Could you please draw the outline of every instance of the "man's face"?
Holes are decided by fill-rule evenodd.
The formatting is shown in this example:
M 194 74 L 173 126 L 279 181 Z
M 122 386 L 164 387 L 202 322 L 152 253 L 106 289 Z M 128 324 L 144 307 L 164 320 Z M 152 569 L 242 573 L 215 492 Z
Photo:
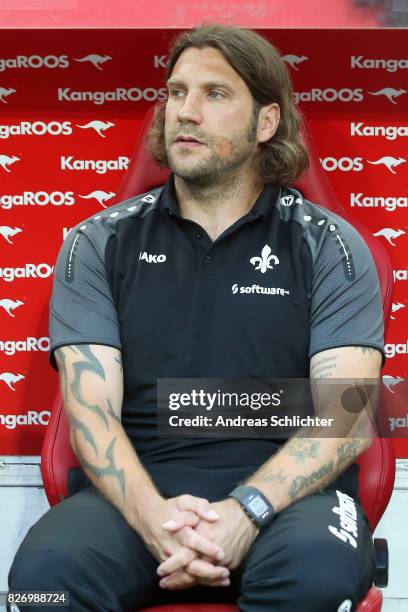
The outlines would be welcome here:
M 251 94 L 246 84 L 218 50 L 210 47 L 201 49 L 189 48 L 184 51 L 176 63 L 168 83 L 169 96 L 166 107 L 165 124 L 165 143 L 169 165 L 174 174 L 191 184 L 204 185 L 210 184 L 250 164 L 257 149 L 257 119 Z

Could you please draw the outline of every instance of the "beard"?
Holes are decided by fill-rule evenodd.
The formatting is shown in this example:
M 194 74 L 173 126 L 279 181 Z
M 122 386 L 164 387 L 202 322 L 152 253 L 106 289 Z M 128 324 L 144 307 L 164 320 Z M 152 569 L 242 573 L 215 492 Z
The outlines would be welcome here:
M 233 177 L 244 166 L 254 160 L 257 150 L 257 142 L 256 138 L 258 114 L 258 108 L 254 108 L 249 124 L 240 131 L 234 132 L 225 137 L 210 136 L 203 134 L 191 127 L 186 125 L 182 133 L 195 137 L 206 145 L 205 159 L 194 160 L 194 152 L 187 149 L 184 151 L 180 150 L 174 155 L 171 146 L 180 130 L 179 128 L 176 134 L 165 132 L 165 142 L 168 165 L 175 176 L 183 180 L 187 185 L 199 187 L 213 186 L 218 183 L 227 181 L 229 177 Z

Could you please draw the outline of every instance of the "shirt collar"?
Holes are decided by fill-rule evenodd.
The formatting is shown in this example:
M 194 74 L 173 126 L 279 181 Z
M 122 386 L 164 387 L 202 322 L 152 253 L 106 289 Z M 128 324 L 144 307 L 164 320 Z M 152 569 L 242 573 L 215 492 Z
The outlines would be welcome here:
M 280 192 L 280 188 L 271 184 L 266 184 L 263 190 L 258 197 L 251 209 L 246 216 L 252 219 L 270 216 L 276 204 Z M 160 198 L 159 207 L 170 215 L 181 218 L 180 212 L 175 190 L 173 174 L 171 174 L 165 184 Z

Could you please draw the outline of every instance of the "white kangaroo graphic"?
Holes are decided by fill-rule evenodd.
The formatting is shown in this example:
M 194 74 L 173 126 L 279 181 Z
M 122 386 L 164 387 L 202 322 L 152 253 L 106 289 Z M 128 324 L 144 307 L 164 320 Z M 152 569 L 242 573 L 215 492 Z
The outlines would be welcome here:
M 8 166 L 20 160 L 20 158 L 15 156 L 1 155 L 0 156 L 0 167 L 2 167 L 5 171 L 10 173 L 11 172 Z
M 261 273 L 265 273 L 269 269 L 273 269 L 273 265 L 269 262 L 273 261 L 275 265 L 279 264 L 279 259 L 275 255 L 271 255 L 271 249 L 267 244 L 262 248 L 261 257 L 252 257 L 249 262 L 254 265 L 256 270 L 260 270 Z
M 406 162 L 405 158 L 400 158 L 402 157 L 397 158 L 390 156 L 385 156 L 375 161 L 366 160 L 371 164 L 374 165 L 384 164 L 388 169 L 391 173 L 396 174 L 396 171 L 393 169 Z
M 95 120 L 90 122 L 85 125 L 80 125 L 76 124 L 78 128 L 84 129 L 89 128 L 93 128 L 101 137 L 106 138 L 105 134 L 103 132 L 108 129 L 115 126 L 115 124 L 111 122 L 105 122 L 97 120 Z
M 403 94 L 407 93 L 407 91 L 403 89 L 398 89 L 386 87 L 376 92 L 367 92 L 370 94 L 375 96 L 382 95 L 386 96 L 393 104 L 397 104 L 397 103 L 394 98 L 398 97 Z
M 392 246 L 396 246 L 393 241 L 394 240 L 398 238 L 400 236 L 405 234 L 405 231 L 401 230 L 402 229 L 395 230 L 392 228 L 384 228 L 373 234 L 373 235 L 378 237 L 381 236 L 385 238 Z
M 80 62 L 84 62 L 88 61 L 94 65 L 98 70 L 102 70 L 101 65 L 102 64 L 107 61 L 112 59 L 113 58 L 107 55 L 90 54 L 82 58 L 74 58 L 75 61 Z
M 0 87 L 0 101 L 4 103 L 7 103 L 7 100 L 3 99 L 9 95 L 16 92 L 16 90 L 12 88 L 6 88 Z
M 393 390 L 394 387 L 399 384 L 405 380 L 401 377 L 394 377 L 390 375 L 382 375 L 382 380 L 384 384 L 391 393 L 396 393 Z
M 10 239 L 10 237 L 12 237 L 17 234 L 23 231 L 21 228 L 15 227 L 14 228 L 7 226 L 0 226 L 0 235 L 3 236 L 8 243 L 13 244 L 13 243 Z
M 95 198 L 102 207 L 107 208 L 105 204 L 105 202 L 109 200 L 116 195 L 114 192 L 105 192 L 101 190 L 97 190 L 87 195 L 83 195 L 79 194 L 80 197 L 84 199 L 88 199 Z
M 399 310 L 403 308 L 405 308 L 405 304 L 401 303 L 392 303 L 392 313 L 396 312 Z M 391 315 L 391 317 L 390 318 L 394 320 L 397 318 Z
M 303 62 L 309 59 L 307 56 L 299 56 L 291 54 L 289 54 L 281 57 L 282 60 L 286 62 L 295 70 L 299 70 L 298 65 Z
M 19 300 L 13 300 L 5 298 L 4 299 L 0 299 L 0 307 L 4 308 L 4 309 L 10 316 L 14 318 L 16 316 L 11 311 L 21 306 L 25 303 Z
M 19 381 L 26 378 L 25 377 L 24 375 L 18 374 L 17 375 L 9 372 L 5 372 L 0 374 L 0 381 L 3 381 L 11 390 L 15 391 L 15 388 L 12 386 L 15 384 Z

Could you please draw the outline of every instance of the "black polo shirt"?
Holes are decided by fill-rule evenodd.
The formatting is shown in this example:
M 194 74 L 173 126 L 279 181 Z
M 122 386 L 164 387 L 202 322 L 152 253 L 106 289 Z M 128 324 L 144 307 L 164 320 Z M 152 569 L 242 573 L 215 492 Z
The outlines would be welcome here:
M 238 220 L 213 241 L 199 225 L 180 216 L 172 176 L 165 186 L 111 207 L 79 224 L 68 235 L 60 251 L 56 266 L 50 310 L 51 364 L 56 367 L 53 350 L 71 344 L 105 344 L 122 350 L 124 372 L 123 425 L 144 464 L 174 461 L 201 467 L 229 468 L 262 464 L 270 455 L 275 443 L 267 440 L 161 439 L 156 434 L 156 383 L 159 378 L 247 377 L 300 378 L 308 376 L 310 356 L 333 347 L 360 345 L 383 349 L 383 316 L 377 272 L 368 248 L 354 228 L 339 216 L 306 200 L 294 189 L 266 186 L 249 213 Z

